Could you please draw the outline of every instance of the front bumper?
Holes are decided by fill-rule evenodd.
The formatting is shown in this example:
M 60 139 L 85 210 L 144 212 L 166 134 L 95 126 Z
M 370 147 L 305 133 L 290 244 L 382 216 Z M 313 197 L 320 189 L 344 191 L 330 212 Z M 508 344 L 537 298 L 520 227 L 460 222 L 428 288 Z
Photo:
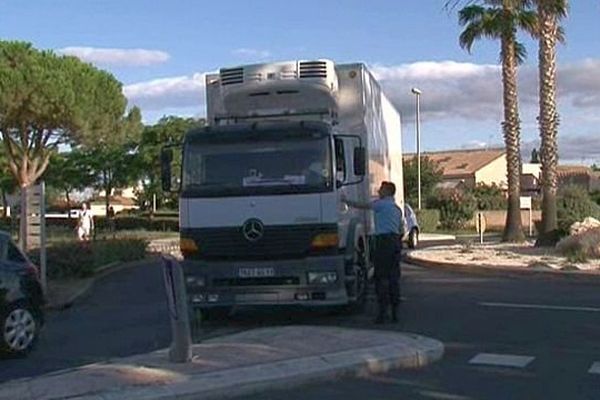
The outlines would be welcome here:
M 332 305 L 343 305 L 348 303 L 344 258 L 340 255 L 307 258 L 295 260 L 243 261 L 231 261 L 215 262 L 192 260 L 185 260 L 182 264 L 185 276 L 188 301 L 193 308 L 206 308 L 242 305 L 298 305 L 309 306 Z M 328 283 L 308 283 L 308 272 L 335 272 L 338 280 Z M 241 271 L 270 271 L 269 276 L 239 276 Z

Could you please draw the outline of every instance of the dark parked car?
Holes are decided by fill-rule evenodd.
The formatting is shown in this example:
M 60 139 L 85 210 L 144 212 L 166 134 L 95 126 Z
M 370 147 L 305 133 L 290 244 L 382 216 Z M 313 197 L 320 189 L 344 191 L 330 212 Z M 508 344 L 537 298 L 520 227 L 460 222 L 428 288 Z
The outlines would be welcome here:
M 42 308 L 44 304 L 44 298 L 39 279 L 38 269 L 20 250 L 14 243 L 6 232 L 0 230 L 0 353 L 12 355 L 23 355 L 30 351 L 36 342 L 44 320 Z
M 413 249 L 418 246 L 420 228 L 418 223 L 416 214 L 409 204 L 405 204 L 404 209 L 404 215 L 406 222 L 404 240 L 408 245 L 409 248 Z

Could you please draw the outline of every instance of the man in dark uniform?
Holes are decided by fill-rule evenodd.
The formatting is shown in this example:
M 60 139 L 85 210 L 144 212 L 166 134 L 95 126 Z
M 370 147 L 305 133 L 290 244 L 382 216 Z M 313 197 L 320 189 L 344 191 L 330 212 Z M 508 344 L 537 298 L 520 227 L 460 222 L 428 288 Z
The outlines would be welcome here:
M 385 322 L 388 308 L 391 304 L 391 318 L 393 322 L 398 322 L 398 306 L 400 299 L 400 288 L 399 284 L 400 276 L 401 238 L 404 224 L 402 211 L 400 207 L 396 205 L 394 198 L 396 188 L 394 183 L 383 181 L 378 191 L 379 199 L 368 203 L 355 202 L 342 197 L 342 201 L 352 207 L 364 209 L 370 209 L 374 211 L 375 229 L 375 236 L 373 253 L 375 286 L 378 302 L 378 313 L 375 322 L 379 324 Z

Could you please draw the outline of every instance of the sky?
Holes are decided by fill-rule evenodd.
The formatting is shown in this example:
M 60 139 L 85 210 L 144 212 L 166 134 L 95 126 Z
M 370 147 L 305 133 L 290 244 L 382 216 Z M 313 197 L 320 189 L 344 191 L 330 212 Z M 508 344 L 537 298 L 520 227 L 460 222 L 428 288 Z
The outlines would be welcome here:
M 476 43 L 470 54 L 459 47 L 458 38 L 461 31 L 456 12 L 443 9 L 444 0 L 305 0 L 299 3 L 268 0 L 232 0 L 217 2 L 197 0 L 0 0 L 0 39 L 32 42 L 35 47 L 73 55 L 111 72 L 121 81 L 130 105 L 138 105 L 142 110 L 144 122 L 151 123 L 166 115 L 205 116 L 204 74 L 226 67 L 261 62 L 325 58 L 339 62 L 364 62 L 371 68 L 402 116 L 404 152 L 415 150 L 415 99 L 411 87 L 421 88 L 421 120 L 422 150 L 427 151 L 462 148 L 497 147 L 503 144 L 501 129 L 502 109 L 498 42 L 486 40 Z M 569 17 L 564 22 L 567 42 L 558 49 L 559 103 L 560 122 L 559 139 L 561 163 L 600 163 L 600 0 L 572 0 Z M 529 54 L 519 73 L 522 146 L 526 154 L 539 143 L 537 90 L 537 43 L 522 35 Z

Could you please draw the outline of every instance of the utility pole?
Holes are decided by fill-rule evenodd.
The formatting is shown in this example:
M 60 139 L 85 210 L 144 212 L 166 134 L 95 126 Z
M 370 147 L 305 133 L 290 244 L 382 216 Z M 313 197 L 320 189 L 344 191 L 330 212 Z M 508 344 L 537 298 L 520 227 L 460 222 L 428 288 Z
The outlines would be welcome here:
M 422 206 L 421 185 L 421 142 L 420 127 L 420 96 L 422 93 L 420 89 L 416 88 L 412 88 L 411 93 L 415 94 L 416 100 L 416 141 L 417 163 L 417 171 L 418 200 L 418 210 L 421 210 Z

